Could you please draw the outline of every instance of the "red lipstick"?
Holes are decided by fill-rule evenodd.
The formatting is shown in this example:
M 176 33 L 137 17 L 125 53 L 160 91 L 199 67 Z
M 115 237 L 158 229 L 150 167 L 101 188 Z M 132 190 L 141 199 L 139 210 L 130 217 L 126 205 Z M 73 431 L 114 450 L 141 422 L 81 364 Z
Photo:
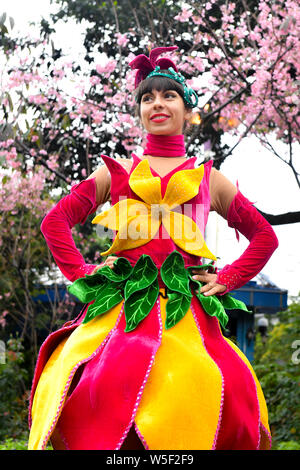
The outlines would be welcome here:
M 150 120 L 152 121 L 159 122 L 163 122 L 169 118 L 169 116 L 163 113 L 158 113 L 151 116 Z

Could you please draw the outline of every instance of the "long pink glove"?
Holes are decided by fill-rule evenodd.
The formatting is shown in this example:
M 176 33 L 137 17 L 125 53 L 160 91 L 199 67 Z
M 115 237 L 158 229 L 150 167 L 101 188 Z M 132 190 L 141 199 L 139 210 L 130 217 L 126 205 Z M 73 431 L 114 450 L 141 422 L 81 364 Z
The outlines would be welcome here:
M 73 186 L 71 190 L 70 194 L 61 199 L 58 203 L 44 218 L 41 225 L 41 230 L 46 240 L 48 246 L 61 272 L 72 282 L 86 274 L 90 274 L 97 265 L 86 264 L 82 256 L 76 246 L 71 233 L 71 228 L 78 223 L 84 223 L 88 215 L 96 211 L 97 207 L 96 198 L 96 186 L 95 179 L 89 179 Z
M 261 271 L 275 250 L 278 246 L 278 240 L 270 224 L 261 215 L 247 198 L 246 198 L 238 191 L 229 208 L 227 217 L 228 225 L 234 228 L 244 235 L 250 242 L 249 246 L 239 258 L 230 265 L 226 265 L 218 274 L 217 283 L 226 285 L 227 289 L 221 295 L 238 288 L 244 285 Z

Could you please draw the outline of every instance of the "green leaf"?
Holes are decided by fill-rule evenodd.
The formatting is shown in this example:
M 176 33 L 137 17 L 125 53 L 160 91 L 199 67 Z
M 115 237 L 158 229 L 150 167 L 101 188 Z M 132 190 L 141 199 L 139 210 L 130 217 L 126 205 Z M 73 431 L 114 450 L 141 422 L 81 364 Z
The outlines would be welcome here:
M 125 332 L 129 332 L 135 329 L 138 324 L 147 316 L 153 307 L 158 297 L 159 293 L 159 286 L 158 281 L 156 278 L 155 281 L 145 289 L 137 291 L 130 296 L 126 301 L 125 299 L 124 309 L 126 321 L 126 325 Z
M 207 264 L 200 265 L 194 266 L 190 266 L 186 268 L 190 277 L 192 277 L 194 275 L 193 271 L 197 269 L 201 269 L 205 270 L 210 269 L 214 273 L 216 269 L 213 265 L 214 262 L 213 261 Z
M 107 284 L 109 285 L 104 286 L 103 290 L 97 298 L 95 302 L 88 307 L 87 313 L 82 323 L 86 323 L 88 322 L 97 316 L 105 313 L 112 308 L 121 302 L 123 299 L 121 292 L 115 286 Z
M 7 15 L 5 11 L 0 17 L 0 25 L 4 25 L 4 24 L 6 20 Z
M 237 309 L 245 311 L 250 313 L 254 313 L 253 312 L 248 310 L 247 307 L 244 302 L 241 301 L 237 299 L 228 294 L 223 295 L 225 296 L 219 296 L 218 298 L 219 300 L 222 304 L 225 310 L 226 309 L 228 310 L 233 309 Z
M 228 322 L 228 316 L 225 311 L 223 306 L 219 299 L 214 295 L 206 296 L 200 293 L 196 294 L 196 295 L 200 302 L 205 312 L 211 316 L 216 316 L 224 329 L 226 326 Z
M 6 93 L 6 97 L 7 99 L 9 104 L 9 108 L 12 113 L 13 109 L 13 102 L 10 94 L 8 92 Z
M 173 291 L 179 292 L 186 295 L 190 295 L 189 280 L 188 272 L 185 268 L 184 261 L 182 256 L 178 251 L 173 251 L 166 259 L 162 265 L 160 271 L 162 280 L 169 289 Z
M 192 279 L 191 278 L 190 284 L 192 288 L 196 295 L 196 292 L 200 292 L 200 290 L 203 285 L 204 284 L 199 281 Z
M 142 255 L 138 260 L 136 264 L 133 269 L 132 273 L 126 284 L 125 289 L 125 301 L 136 291 L 144 289 L 154 282 L 157 277 L 158 273 L 158 269 L 153 262 L 150 256 L 146 255 Z
M 168 292 L 168 300 L 166 306 L 166 317 L 165 328 L 168 329 L 176 325 L 184 316 L 187 312 L 189 308 L 191 303 L 192 295 L 186 295 L 179 292 Z
M 97 273 L 95 275 L 87 276 L 84 278 L 80 278 L 76 280 L 73 284 L 67 287 L 67 291 L 79 299 L 82 303 L 88 303 L 97 298 L 102 289 L 104 289 L 108 285 L 108 281 L 104 277 Z
M 104 266 L 100 269 L 97 272 L 104 276 L 111 281 L 116 282 L 124 281 L 124 280 L 128 279 L 131 274 L 133 270 L 133 269 L 130 263 L 126 258 L 120 257 L 114 263 L 114 268 L 112 269 L 108 266 Z

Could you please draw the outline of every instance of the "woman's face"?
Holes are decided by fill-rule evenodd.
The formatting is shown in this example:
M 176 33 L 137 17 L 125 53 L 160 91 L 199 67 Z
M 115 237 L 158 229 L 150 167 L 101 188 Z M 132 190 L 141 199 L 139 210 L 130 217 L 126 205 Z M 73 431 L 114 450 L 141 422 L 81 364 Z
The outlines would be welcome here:
M 143 95 L 140 104 L 140 115 L 142 123 L 147 132 L 152 134 L 173 136 L 182 134 L 185 121 L 190 118 L 192 112 L 185 108 L 182 97 L 174 90 L 161 91 L 153 90 L 152 91 Z

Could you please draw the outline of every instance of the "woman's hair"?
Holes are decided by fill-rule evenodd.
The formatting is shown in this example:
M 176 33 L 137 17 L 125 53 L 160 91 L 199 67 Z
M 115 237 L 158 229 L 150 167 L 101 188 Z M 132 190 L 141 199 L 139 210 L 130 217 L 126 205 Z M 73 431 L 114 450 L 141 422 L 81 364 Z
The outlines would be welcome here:
M 138 87 L 135 92 L 135 96 L 137 104 L 136 115 L 140 117 L 140 105 L 143 95 L 147 93 L 151 93 L 153 89 L 161 92 L 169 90 L 173 90 L 177 92 L 181 97 L 184 101 L 184 90 L 182 85 L 174 80 L 170 78 L 162 76 L 154 76 L 149 78 L 147 78 L 142 81 Z M 185 108 L 189 110 L 193 109 L 184 102 Z M 168 70 L 161 70 L 162 73 L 169 73 Z

